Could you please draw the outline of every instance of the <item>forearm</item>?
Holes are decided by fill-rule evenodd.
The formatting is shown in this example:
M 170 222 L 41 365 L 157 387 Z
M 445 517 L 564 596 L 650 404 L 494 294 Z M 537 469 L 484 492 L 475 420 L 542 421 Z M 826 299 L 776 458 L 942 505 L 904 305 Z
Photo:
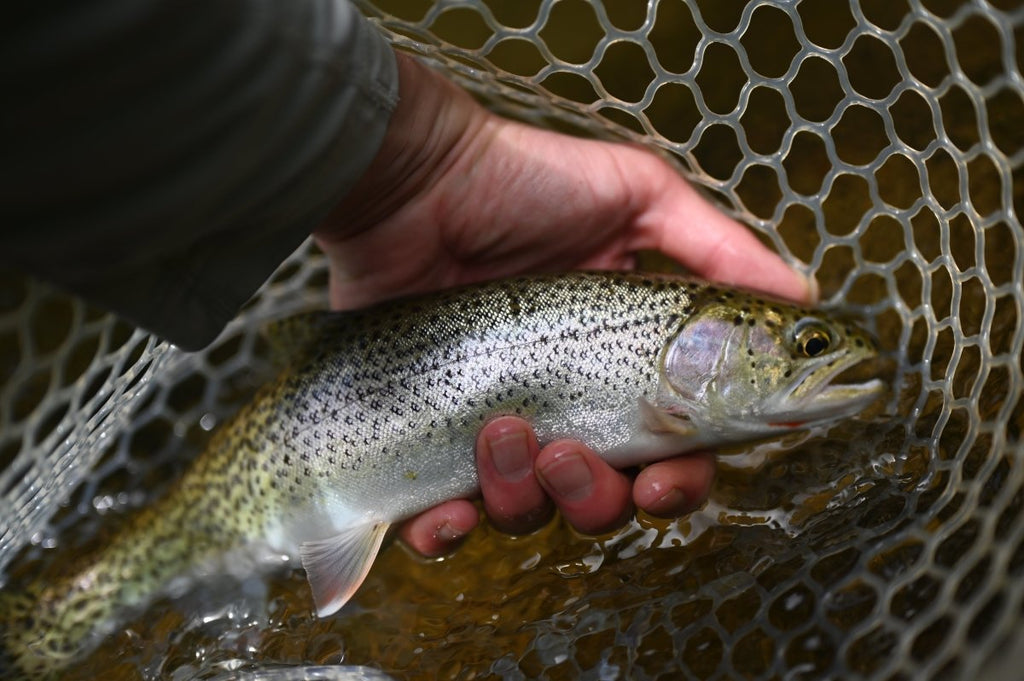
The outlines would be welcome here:
M 392 50 L 347 2 L 238 0 L 208 3 L 173 0 L 132 0 L 78 5 L 68 13 L 30 20 L 4 48 L 4 80 L 11 95 L 2 113 L 6 177 L 0 187 L 3 229 L 0 258 L 93 299 L 188 348 L 208 342 L 256 288 L 346 194 L 376 156 L 396 97 L 397 79 Z

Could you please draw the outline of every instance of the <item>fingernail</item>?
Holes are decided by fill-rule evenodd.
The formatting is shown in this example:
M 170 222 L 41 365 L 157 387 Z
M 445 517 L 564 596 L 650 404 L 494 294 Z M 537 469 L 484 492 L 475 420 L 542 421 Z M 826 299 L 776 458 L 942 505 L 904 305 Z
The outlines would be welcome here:
M 532 471 L 533 463 L 530 453 L 529 443 L 526 431 L 521 429 L 511 429 L 492 439 L 488 439 L 488 446 L 490 450 L 493 465 L 501 477 L 510 482 L 516 482 L 525 478 Z
M 657 516 L 675 516 L 687 510 L 688 506 L 688 501 L 685 494 L 678 489 L 673 487 L 653 502 L 646 510 L 650 513 Z
M 445 523 L 438 527 L 435 533 L 435 538 L 446 543 L 452 543 L 463 538 L 466 534 L 466 533 L 452 526 L 447 520 Z
M 577 451 L 569 450 L 562 453 L 556 454 L 552 462 L 540 469 L 539 473 L 547 484 L 554 492 L 556 496 L 568 501 L 573 501 L 585 498 L 593 491 L 593 475 L 583 456 Z

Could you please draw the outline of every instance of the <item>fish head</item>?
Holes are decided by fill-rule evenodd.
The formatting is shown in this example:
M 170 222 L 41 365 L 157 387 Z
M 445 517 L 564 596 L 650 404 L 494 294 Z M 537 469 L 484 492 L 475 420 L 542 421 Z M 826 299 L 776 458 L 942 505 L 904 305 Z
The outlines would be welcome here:
M 840 376 L 854 367 L 862 367 L 879 354 L 877 342 L 854 323 L 816 311 L 731 292 L 717 295 L 707 302 L 695 301 L 693 314 L 687 316 L 662 351 L 659 392 L 654 406 L 695 433 L 701 445 L 709 446 L 747 441 L 838 421 L 858 413 L 885 392 L 885 384 L 877 378 L 859 382 L 841 382 L 850 376 Z

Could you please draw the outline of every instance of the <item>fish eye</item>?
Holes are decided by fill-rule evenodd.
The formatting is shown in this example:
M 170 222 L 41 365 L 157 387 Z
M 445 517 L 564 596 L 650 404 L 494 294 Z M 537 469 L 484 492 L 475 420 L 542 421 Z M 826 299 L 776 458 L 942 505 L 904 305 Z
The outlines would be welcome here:
M 823 324 L 814 320 L 805 320 L 797 326 L 794 336 L 795 346 L 797 354 L 810 358 L 818 356 L 828 351 L 832 344 L 832 338 L 829 329 Z

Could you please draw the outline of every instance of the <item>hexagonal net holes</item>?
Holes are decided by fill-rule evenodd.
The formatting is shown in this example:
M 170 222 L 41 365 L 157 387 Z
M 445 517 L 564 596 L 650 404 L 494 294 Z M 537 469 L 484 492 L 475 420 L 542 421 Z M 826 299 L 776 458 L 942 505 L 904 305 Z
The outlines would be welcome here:
M 786 454 L 770 447 L 723 459 L 712 502 L 702 512 L 672 524 L 641 521 L 603 542 L 586 542 L 558 528 L 516 544 L 488 534 L 440 566 L 413 566 L 389 553 L 370 583 L 395 599 L 368 596 L 363 618 L 335 625 L 346 633 L 347 660 L 370 662 L 399 677 L 597 678 L 974 678 L 1023 610 L 1024 470 L 1020 440 L 1024 419 L 1024 235 L 1019 218 L 1024 207 L 1023 6 L 1010 0 L 883 2 L 679 0 L 585 2 L 581 0 L 364 0 L 359 4 L 393 42 L 438 66 L 500 111 L 561 129 L 635 141 L 664 152 L 696 183 L 819 283 L 824 303 L 861 317 L 881 341 L 891 365 L 891 396 L 874 414 L 802 440 Z M 154 368 L 154 387 L 141 397 L 118 442 L 75 495 L 70 516 L 85 517 L 123 492 L 163 474 L 174 451 L 201 447 L 204 415 L 216 422 L 251 386 L 244 364 L 261 351 L 244 323 L 212 352 Z M 47 363 L 60 336 L 102 375 L 115 342 L 101 343 L 82 313 L 57 310 L 12 288 L 0 311 L 0 373 L 5 383 L 1 456 L 10 469 L 60 419 L 59 379 Z M 339 629 L 304 621 L 260 648 L 260 661 L 321 660 L 315 653 L 296 654 L 285 642 L 330 639 Z M 292 292 L 323 275 L 296 263 L 245 320 L 280 312 Z M 454 611 L 432 585 L 439 572 L 477 606 Z M 507 577 L 497 586 L 472 579 L 482 562 Z M 42 533 L 54 541 L 71 518 Z M 393 633 L 419 631 L 408 643 Z

